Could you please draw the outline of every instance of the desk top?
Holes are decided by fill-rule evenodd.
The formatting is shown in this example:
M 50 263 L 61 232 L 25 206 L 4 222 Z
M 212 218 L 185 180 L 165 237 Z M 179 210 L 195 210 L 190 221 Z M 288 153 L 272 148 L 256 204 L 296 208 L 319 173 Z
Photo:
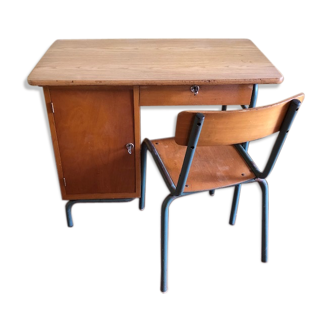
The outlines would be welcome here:
M 74 85 L 174 85 L 197 84 L 268 84 L 279 83 L 283 82 L 283 76 L 254 44 L 250 40 L 244 39 L 140 39 L 130 39 L 124 40 L 119 39 L 115 40 L 58 40 L 54 42 L 30 74 L 28 78 L 29 84 L 43 86 Z

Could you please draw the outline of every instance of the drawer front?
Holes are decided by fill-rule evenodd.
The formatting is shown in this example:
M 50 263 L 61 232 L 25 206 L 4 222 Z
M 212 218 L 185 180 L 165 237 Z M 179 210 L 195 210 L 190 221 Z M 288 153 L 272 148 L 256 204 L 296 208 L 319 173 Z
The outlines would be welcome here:
M 140 105 L 143 106 L 192 105 L 248 105 L 250 102 L 253 86 L 254 85 L 218 85 L 214 86 L 208 85 L 199 86 L 199 90 L 197 94 L 191 91 L 193 86 L 140 86 Z

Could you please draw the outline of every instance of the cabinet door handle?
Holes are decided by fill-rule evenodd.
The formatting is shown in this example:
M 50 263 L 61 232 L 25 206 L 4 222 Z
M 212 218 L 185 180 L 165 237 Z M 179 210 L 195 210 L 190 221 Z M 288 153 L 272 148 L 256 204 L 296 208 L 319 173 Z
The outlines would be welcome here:
M 132 151 L 134 147 L 134 144 L 132 143 L 128 143 L 127 145 L 126 143 L 126 147 L 127 149 L 129 154 L 132 154 Z

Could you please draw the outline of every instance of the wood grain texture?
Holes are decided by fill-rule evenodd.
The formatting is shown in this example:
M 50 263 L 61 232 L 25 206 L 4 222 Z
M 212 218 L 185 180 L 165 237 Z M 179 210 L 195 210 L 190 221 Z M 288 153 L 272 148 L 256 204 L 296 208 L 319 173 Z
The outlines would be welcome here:
M 297 99 L 302 102 L 304 98 L 304 94 L 300 94 L 277 103 L 267 106 L 249 109 L 223 112 L 209 111 L 198 111 L 206 116 L 205 117 L 202 129 L 198 143 L 199 146 L 210 145 L 228 145 L 250 141 L 265 137 L 279 131 L 281 125 L 291 100 Z M 193 121 L 197 111 L 185 111 L 178 115 L 175 138 L 176 144 L 187 145 Z
M 202 147 L 197 147 L 191 167 L 184 192 L 200 191 L 230 186 L 251 179 L 255 177 L 237 151 L 233 146 L 213 146 L 209 147 L 206 146 Z M 168 138 L 164 139 L 156 140 L 151 141 L 154 147 L 157 151 L 165 166 L 174 184 L 177 185 L 186 150 L 186 147 L 176 144 L 174 138 Z
M 119 40 L 57 40 L 47 51 L 28 77 L 29 84 L 43 86 L 76 85 L 175 85 L 198 84 L 204 85 L 229 84 L 263 84 L 280 83 L 284 80 L 280 73 L 264 55 L 250 40 L 244 39 L 145 39 L 141 40 L 137 39 Z
M 137 190 L 136 165 L 139 161 L 139 150 L 135 149 L 130 156 L 126 148 L 126 143 L 136 143 L 134 124 L 134 100 L 132 88 L 92 87 L 64 88 L 54 87 L 49 89 L 51 100 L 54 106 L 54 116 L 57 139 L 61 161 L 62 175 L 66 180 L 65 192 L 62 199 L 83 199 L 139 197 Z
M 235 85 L 223 85 L 215 86 L 205 85 L 201 86 L 197 95 L 191 92 L 191 85 L 181 86 L 140 86 L 140 105 L 143 106 L 189 105 L 245 105 L 250 103 L 253 85 Z

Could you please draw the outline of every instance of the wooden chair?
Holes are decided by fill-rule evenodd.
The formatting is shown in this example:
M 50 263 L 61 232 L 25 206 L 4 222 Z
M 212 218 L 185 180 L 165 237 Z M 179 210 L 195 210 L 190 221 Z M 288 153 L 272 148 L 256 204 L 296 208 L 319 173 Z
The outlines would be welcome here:
M 175 137 L 156 140 L 145 139 L 142 144 L 141 151 L 141 173 L 142 177 L 141 198 L 139 204 L 140 209 L 144 210 L 145 204 L 146 163 L 147 150 L 150 151 L 159 169 L 170 192 L 162 204 L 161 219 L 161 292 L 167 291 L 168 210 L 171 203 L 176 198 L 195 193 L 247 183 L 257 182 L 261 187 L 263 196 L 262 205 L 262 237 L 261 258 L 262 262 L 267 262 L 268 252 L 268 186 L 266 178 L 273 168 L 295 116 L 304 98 L 304 94 L 299 94 L 291 98 L 268 106 L 228 112 L 204 111 L 200 112 L 186 111 L 178 114 Z M 277 132 L 279 132 L 264 170 L 260 171 L 244 148 L 244 143 L 265 137 Z

